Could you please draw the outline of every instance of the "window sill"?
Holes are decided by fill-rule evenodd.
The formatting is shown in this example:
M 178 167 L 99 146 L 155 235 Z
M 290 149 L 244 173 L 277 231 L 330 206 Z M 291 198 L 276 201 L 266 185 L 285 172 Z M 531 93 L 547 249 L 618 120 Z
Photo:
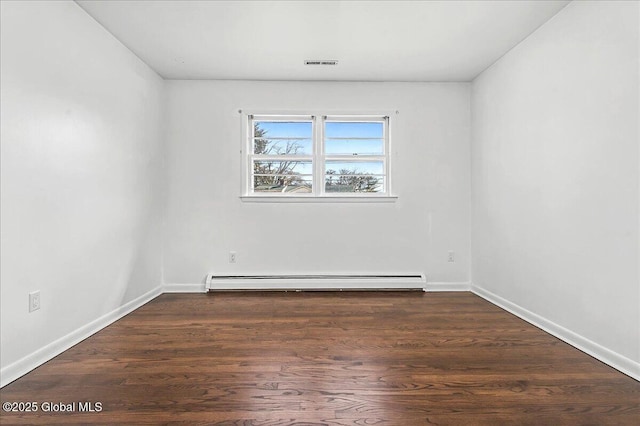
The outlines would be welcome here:
M 394 203 L 399 198 L 396 196 L 316 196 L 241 196 L 240 199 L 244 202 L 267 203 Z

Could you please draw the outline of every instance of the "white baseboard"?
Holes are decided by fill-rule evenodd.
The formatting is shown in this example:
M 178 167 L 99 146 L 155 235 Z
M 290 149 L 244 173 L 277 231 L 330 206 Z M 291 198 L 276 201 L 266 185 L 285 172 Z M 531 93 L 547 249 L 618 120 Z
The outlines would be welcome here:
M 0 387 L 3 387 L 24 375 L 85 339 L 99 331 L 126 315 L 137 309 L 162 293 L 162 287 L 157 287 L 152 290 L 125 304 L 68 334 L 9 365 L 0 370 Z
M 164 293 L 204 293 L 207 291 L 204 283 L 198 284 L 177 284 L 165 284 L 162 289 Z
M 474 284 L 471 284 L 471 291 L 477 295 L 539 328 L 571 345 L 593 357 L 629 376 L 640 382 L 640 363 L 632 360 L 555 323 L 538 315 L 493 293 Z
M 424 290 L 426 292 L 438 292 L 461 291 L 471 291 L 471 282 L 429 282 L 425 285 Z

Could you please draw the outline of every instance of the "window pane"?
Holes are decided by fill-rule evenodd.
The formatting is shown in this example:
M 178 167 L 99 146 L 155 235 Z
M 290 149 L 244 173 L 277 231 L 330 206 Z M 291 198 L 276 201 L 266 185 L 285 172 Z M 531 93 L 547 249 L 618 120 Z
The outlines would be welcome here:
M 354 138 L 377 139 L 384 139 L 383 122 L 339 122 L 327 121 L 325 124 L 325 138 Z
M 278 155 L 311 155 L 313 150 L 312 135 L 312 126 L 310 121 L 259 121 L 253 121 L 253 154 Z
M 327 161 L 325 164 L 325 191 L 330 193 L 343 192 L 384 192 L 384 165 L 383 161 Z
M 253 133 L 253 154 L 278 155 L 308 155 L 312 153 L 312 122 L 262 121 L 253 121 L 254 130 Z
M 385 179 L 383 176 L 363 175 L 340 175 L 330 174 L 325 176 L 325 191 L 328 193 L 371 193 L 384 192 L 384 183 Z
M 312 137 L 312 123 L 309 121 L 300 122 L 274 121 L 254 121 L 254 129 L 258 129 L 254 134 L 255 137 L 266 136 L 270 138 L 295 138 L 308 139 Z
M 262 175 L 254 176 L 253 188 L 254 192 L 267 193 L 312 193 L 312 184 L 313 178 L 309 175 Z
M 254 175 L 260 174 L 275 175 L 311 175 L 313 174 L 311 161 L 296 161 L 254 160 L 253 169 Z
M 362 175 L 383 175 L 385 174 L 383 161 L 326 161 L 325 166 L 325 174 Z
M 274 139 L 256 138 L 254 141 L 253 150 L 254 154 L 274 155 L 312 155 L 312 139 Z
M 384 139 L 325 139 L 325 153 L 329 155 L 333 154 L 348 155 L 380 155 L 384 154 Z

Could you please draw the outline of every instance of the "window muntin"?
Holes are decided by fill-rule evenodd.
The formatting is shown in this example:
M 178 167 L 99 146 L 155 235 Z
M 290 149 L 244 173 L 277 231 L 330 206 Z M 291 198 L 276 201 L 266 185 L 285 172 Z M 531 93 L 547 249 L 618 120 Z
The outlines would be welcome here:
M 254 116 L 248 115 L 249 141 L 247 163 L 249 170 L 246 195 L 277 196 L 288 196 L 293 195 L 309 197 L 335 196 L 389 196 L 389 118 L 385 116 L 284 116 L 272 115 Z

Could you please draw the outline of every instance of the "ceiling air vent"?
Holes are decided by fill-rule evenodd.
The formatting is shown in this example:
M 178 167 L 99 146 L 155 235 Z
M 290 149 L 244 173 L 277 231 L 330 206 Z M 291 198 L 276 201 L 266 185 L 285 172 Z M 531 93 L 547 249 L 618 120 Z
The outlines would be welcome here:
M 306 65 L 337 65 L 339 61 L 335 60 L 305 60 L 304 63 Z

